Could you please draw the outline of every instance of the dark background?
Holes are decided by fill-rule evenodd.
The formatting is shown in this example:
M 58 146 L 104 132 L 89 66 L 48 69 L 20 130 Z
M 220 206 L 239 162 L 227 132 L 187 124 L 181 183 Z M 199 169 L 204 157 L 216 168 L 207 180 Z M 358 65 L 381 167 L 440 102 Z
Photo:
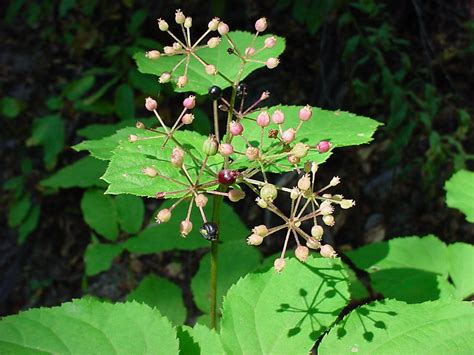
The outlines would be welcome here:
M 89 229 L 83 220 L 79 204 L 83 189 L 68 189 L 52 195 L 40 188 L 38 182 L 82 156 L 69 148 L 82 140 L 75 131 L 92 123 L 118 122 L 114 109 L 114 87 L 131 82 L 130 73 L 137 70 L 131 56 L 136 48 L 146 49 L 146 37 L 160 42 L 168 39 L 157 30 L 156 17 L 165 17 L 171 24 L 176 7 L 193 17 L 193 26 L 204 28 L 211 17 L 220 16 L 234 29 L 252 30 L 254 21 L 263 15 L 269 19 L 269 32 L 287 38 L 286 49 L 276 70 L 255 72 L 246 81 L 251 95 L 258 96 L 265 89 L 272 93 L 269 104 L 309 104 L 328 109 L 339 109 L 370 117 L 384 123 L 369 146 L 338 149 L 318 173 L 324 181 L 339 174 L 343 193 L 357 201 L 357 207 L 337 216 L 337 225 L 327 234 L 328 241 L 342 250 L 399 236 L 435 234 L 446 242 L 473 242 L 474 230 L 461 213 L 446 206 L 443 184 L 459 168 L 473 169 L 474 140 L 472 119 L 474 100 L 474 1 L 328 1 L 185 1 L 77 1 L 9 1 L 1 3 L 0 50 L 0 96 L 14 98 L 18 109 L 15 117 L 2 117 L 0 148 L 2 184 L 15 176 L 24 175 L 24 188 L 31 196 L 32 203 L 42 206 L 38 226 L 21 246 L 17 242 L 18 229 L 8 227 L 7 215 L 16 198 L 11 191 L 3 191 L 0 202 L 2 231 L 0 242 L 0 315 L 11 314 L 30 307 L 52 306 L 82 295 L 84 274 L 83 253 L 90 240 Z M 123 254 L 109 271 L 89 280 L 89 292 L 120 300 L 127 291 L 127 267 L 151 270 L 171 278 L 183 286 L 188 307 L 195 310 L 189 290 L 189 280 L 196 271 L 201 253 L 165 253 L 137 258 Z M 65 139 L 56 164 L 46 166 L 41 148 L 27 143 L 37 118 L 48 114 L 58 111 L 65 128 Z M 99 108 L 89 109 L 78 107 L 67 95 L 67 85 L 95 68 L 106 68 L 95 85 L 99 86 L 114 77 L 119 78 L 104 95 Z M 251 226 L 269 218 L 249 199 L 241 203 L 242 219 Z M 165 111 L 179 103 L 183 97 L 163 86 L 159 101 Z M 154 94 L 133 84 L 137 118 L 147 115 L 142 106 L 144 97 Z M 172 262 L 182 263 L 182 275 L 175 276 L 167 267 Z M 279 240 L 262 246 L 267 255 L 279 250 Z M 148 213 L 154 210 L 156 203 L 150 202 Z M 290 175 L 273 179 L 295 179 Z M 205 98 L 198 99 L 207 107 Z

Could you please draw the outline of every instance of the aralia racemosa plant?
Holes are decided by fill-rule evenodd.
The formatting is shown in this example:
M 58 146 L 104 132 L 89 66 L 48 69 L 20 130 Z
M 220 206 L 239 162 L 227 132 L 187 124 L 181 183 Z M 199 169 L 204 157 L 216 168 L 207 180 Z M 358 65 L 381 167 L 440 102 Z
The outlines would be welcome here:
M 326 182 L 319 181 L 317 172 L 320 166 L 337 147 L 369 142 L 378 123 L 369 119 L 344 112 L 322 110 L 307 104 L 303 106 L 264 106 L 271 93 L 265 90 L 254 95 L 248 94 L 251 86 L 243 81 L 255 69 L 275 70 L 280 62 L 279 57 L 285 48 L 285 39 L 266 33 L 268 20 L 261 18 L 254 23 L 254 33 L 231 31 L 229 25 L 217 18 L 211 19 L 205 32 L 194 34 L 193 20 L 177 9 L 172 26 L 164 19 L 158 19 L 158 29 L 169 36 L 172 42 L 161 50 L 153 49 L 135 56 L 140 71 L 158 76 L 160 83 L 171 83 L 176 92 L 185 92 L 181 106 L 174 109 L 175 118 L 166 117 L 161 111 L 156 97 L 146 97 L 145 107 L 154 118 L 154 123 L 137 122 L 136 127 L 115 150 L 103 179 L 109 183 L 108 193 L 116 194 L 125 193 L 159 199 L 174 199 L 169 207 L 160 209 L 155 216 L 157 224 L 167 223 L 171 218 L 181 219 L 175 238 L 197 238 L 196 231 L 211 244 L 210 301 L 211 326 L 216 326 L 216 298 L 218 247 L 227 238 L 220 234 L 220 211 L 223 200 L 233 203 L 246 198 L 252 198 L 258 206 L 271 212 L 281 220 L 281 224 L 276 226 L 256 225 L 250 235 L 242 235 L 242 241 L 256 247 L 269 237 L 283 238 L 283 249 L 274 262 L 275 272 L 285 272 L 285 257 L 292 248 L 297 259 L 304 263 L 311 249 L 317 250 L 322 257 L 333 258 L 337 256 L 333 247 L 323 240 L 324 228 L 336 224 L 335 209 L 350 209 L 356 202 L 332 191 L 341 182 L 337 176 Z M 193 111 L 201 101 L 210 102 L 212 115 L 211 131 L 205 136 L 187 129 L 196 120 Z M 272 173 L 296 172 L 299 176 L 293 186 L 278 186 L 272 183 Z M 289 215 L 285 214 L 278 202 L 283 194 L 291 204 Z M 193 225 L 190 218 L 195 209 L 202 219 L 201 225 Z M 181 204 L 185 204 L 187 213 L 183 215 L 176 215 L 174 209 Z M 206 204 L 212 204 L 212 213 L 206 212 Z

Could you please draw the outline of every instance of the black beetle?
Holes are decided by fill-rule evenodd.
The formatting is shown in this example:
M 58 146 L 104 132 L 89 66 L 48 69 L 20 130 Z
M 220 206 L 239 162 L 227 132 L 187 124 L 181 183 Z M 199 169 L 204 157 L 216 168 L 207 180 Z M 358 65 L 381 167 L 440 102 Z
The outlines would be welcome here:
M 216 223 L 212 222 L 206 222 L 200 227 L 199 231 L 202 236 L 207 240 L 212 241 L 216 241 L 218 236 L 218 227 Z

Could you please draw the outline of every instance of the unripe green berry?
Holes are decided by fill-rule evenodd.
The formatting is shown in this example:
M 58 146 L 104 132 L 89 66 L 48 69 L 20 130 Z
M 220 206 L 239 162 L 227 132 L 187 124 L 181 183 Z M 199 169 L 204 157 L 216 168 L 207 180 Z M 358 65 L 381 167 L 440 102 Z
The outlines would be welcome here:
M 260 192 L 260 196 L 264 201 L 269 202 L 273 202 L 274 200 L 277 196 L 278 192 L 276 187 L 275 186 L 275 185 L 267 183 L 261 188 Z
M 310 148 L 309 145 L 299 142 L 292 148 L 291 153 L 291 154 L 300 159 L 306 157 Z
M 204 142 L 202 148 L 204 153 L 209 156 L 213 156 L 217 154 L 219 145 L 215 137 L 215 136 L 210 135 Z

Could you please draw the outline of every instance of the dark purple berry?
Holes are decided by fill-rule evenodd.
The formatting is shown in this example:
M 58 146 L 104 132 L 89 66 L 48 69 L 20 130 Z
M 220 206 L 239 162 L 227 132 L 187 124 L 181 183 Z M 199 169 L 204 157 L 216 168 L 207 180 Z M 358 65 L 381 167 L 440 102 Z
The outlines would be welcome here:
M 208 91 L 208 94 L 211 100 L 217 100 L 221 98 L 222 96 L 222 91 L 220 87 L 213 85 L 215 86 L 211 86 Z
M 242 97 L 247 95 L 247 85 L 244 83 L 240 83 L 237 88 L 237 97 Z
M 236 170 L 224 169 L 218 173 L 218 180 L 220 184 L 224 184 L 228 185 L 233 184 L 236 180 L 240 173 Z
M 206 240 L 213 241 L 217 240 L 218 234 L 218 227 L 216 223 L 212 222 L 206 222 L 200 227 L 199 231 L 200 233 Z

